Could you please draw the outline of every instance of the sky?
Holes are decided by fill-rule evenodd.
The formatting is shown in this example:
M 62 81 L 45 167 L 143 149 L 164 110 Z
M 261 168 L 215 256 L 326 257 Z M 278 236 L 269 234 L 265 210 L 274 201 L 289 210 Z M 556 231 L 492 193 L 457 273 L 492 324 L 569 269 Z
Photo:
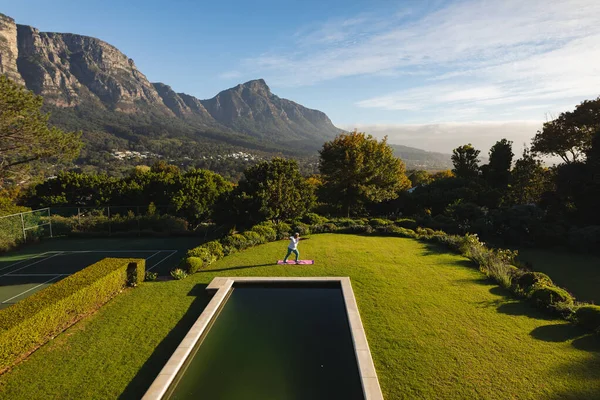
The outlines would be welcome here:
M 22 24 L 31 25 L 43 31 L 68 32 L 97 37 L 115 46 L 132 59 L 151 82 L 164 82 L 174 89 L 203 99 L 212 97 L 220 91 L 249 80 L 264 78 L 274 94 L 326 113 L 335 125 L 348 130 L 356 129 L 381 137 L 387 134 L 390 142 L 435 151 L 450 152 L 454 147 L 471 142 L 485 154 L 494 142 L 504 137 L 514 141 L 517 154 L 544 123 L 583 101 L 600 96 L 600 0 L 406 0 L 402 1 L 316 0 L 289 1 L 279 0 L 182 1 L 46 0 L 0 0 L 0 11 Z

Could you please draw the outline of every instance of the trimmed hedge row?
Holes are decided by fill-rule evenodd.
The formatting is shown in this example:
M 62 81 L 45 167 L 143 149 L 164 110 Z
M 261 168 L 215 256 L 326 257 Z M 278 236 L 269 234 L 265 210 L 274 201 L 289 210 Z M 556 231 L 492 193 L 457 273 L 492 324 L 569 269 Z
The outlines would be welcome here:
M 107 302 L 127 286 L 135 286 L 145 280 L 145 259 L 128 259 L 106 258 L 60 281 L 5 309 L 0 311 L 0 373 L 4 371 L 83 317 Z

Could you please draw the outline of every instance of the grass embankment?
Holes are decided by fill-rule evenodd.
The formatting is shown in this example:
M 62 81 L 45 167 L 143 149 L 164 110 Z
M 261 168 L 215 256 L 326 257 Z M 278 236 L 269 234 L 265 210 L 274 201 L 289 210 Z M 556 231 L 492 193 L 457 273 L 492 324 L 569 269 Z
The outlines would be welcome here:
M 600 342 L 598 338 L 560 320 L 551 320 L 526 303 L 505 297 L 501 290 L 482 279 L 482 275 L 464 258 L 410 239 L 327 234 L 314 236 L 299 247 L 303 258 L 314 258 L 317 264 L 305 266 L 277 266 L 272 263 L 283 256 L 287 242 L 270 243 L 235 254 L 211 265 L 209 269 L 181 281 L 155 282 L 146 283 L 117 297 L 90 318 L 78 324 L 35 353 L 28 360 L 0 378 L 2 397 L 14 399 L 57 398 L 139 398 L 151 382 L 207 302 L 204 288 L 214 276 L 350 276 L 384 394 L 387 399 L 438 398 L 544 399 L 600 397 Z
M 519 252 L 519 259 L 533 264 L 533 270 L 545 273 L 550 276 L 555 283 L 560 286 L 565 288 L 575 296 L 577 300 L 600 304 L 600 256 L 589 254 L 582 254 L 567 252 L 549 250 L 531 249 L 521 249 Z

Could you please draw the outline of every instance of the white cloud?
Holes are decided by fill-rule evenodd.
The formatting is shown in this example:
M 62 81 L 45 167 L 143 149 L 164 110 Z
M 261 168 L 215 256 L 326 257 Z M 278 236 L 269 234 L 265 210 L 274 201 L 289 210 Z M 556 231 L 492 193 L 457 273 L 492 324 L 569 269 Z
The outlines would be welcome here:
M 414 75 L 412 87 L 394 91 L 391 84 L 390 92 L 359 101 L 357 106 L 386 110 L 422 111 L 435 107 L 462 110 L 463 117 L 508 114 L 532 110 L 539 104 L 575 103 L 600 95 L 600 1 L 594 0 L 468 0 L 455 2 L 419 18 L 418 9 L 402 9 L 384 16 L 365 14 L 347 18 L 330 20 L 321 26 L 302 31 L 294 38 L 293 51 L 269 52 L 243 62 L 244 68 L 268 77 L 277 86 L 303 86 L 337 78 L 361 75 L 388 77 L 393 85 L 394 78 Z
M 389 143 L 398 144 L 424 149 L 430 151 L 449 153 L 455 148 L 466 143 L 472 143 L 477 149 L 481 150 L 482 155 L 486 155 L 492 145 L 503 138 L 513 141 L 513 152 L 519 157 L 525 144 L 529 144 L 531 139 L 542 125 L 542 121 L 522 120 L 514 121 L 483 121 L 461 122 L 426 124 L 351 124 L 341 125 L 340 128 L 348 130 L 359 130 L 380 138 L 387 135 Z

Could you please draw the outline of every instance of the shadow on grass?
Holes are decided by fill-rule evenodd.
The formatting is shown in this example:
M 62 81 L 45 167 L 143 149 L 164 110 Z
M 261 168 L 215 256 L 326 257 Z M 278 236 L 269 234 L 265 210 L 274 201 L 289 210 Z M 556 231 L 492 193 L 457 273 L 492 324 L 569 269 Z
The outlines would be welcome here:
M 526 317 L 542 320 L 552 321 L 553 320 L 557 320 L 557 317 L 549 315 L 542 311 L 536 308 L 532 305 L 523 301 L 515 300 L 500 305 L 497 309 L 498 312 L 503 314 L 515 316 L 528 316 Z
M 128 399 L 138 399 L 142 397 L 187 333 L 209 302 L 210 298 L 205 289 L 207 285 L 201 284 L 197 284 L 187 295 L 197 297 L 192 303 L 185 314 L 177 324 L 161 342 L 154 351 L 125 389 L 119 398 L 123 400 Z
M 563 323 L 561 324 L 557 324 L 540 326 L 531 331 L 530 335 L 537 339 L 548 342 L 563 342 L 584 336 L 589 333 L 577 326 L 569 323 Z
M 580 350 L 596 353 L 598 353 L 597 360 L 600 368 L 600 334 L 588 334 L 584 336 L 577 339 L 572 342 L 572 346 Z
M 275 263 L 268 263 L 266 264 L 250 265 L 244 266 L 240 266 L 227 268 L 217 269 L 209 269 L 201 271 L 199 272 L 202 273 L 206 273 L 221 272 L 228 271 L 245 269 L 261 267 L 270 266 L 274 266 L 277 264 Z

